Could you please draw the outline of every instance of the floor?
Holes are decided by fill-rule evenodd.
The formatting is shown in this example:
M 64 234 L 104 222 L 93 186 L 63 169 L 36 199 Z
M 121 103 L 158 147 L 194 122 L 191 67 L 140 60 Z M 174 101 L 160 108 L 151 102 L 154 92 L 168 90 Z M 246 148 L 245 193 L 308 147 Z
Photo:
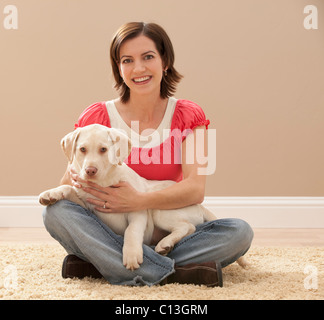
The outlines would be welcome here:
M 254 229 L 254 234 L 253 246 L 280 246 L 285 247 L 290 246 L 294 247 L 313 246 L 324 246 L 324 229 Z M 0 228 L 0 242 L 32 242 L 55 243 L 55 240 L 53 240 L 44 228 Z

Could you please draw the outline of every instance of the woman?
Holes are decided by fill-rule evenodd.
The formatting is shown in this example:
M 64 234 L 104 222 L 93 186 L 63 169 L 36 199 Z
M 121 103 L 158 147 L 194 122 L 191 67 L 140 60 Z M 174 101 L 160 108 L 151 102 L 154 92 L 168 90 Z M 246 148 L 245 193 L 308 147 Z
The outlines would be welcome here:
M 163 209 L 172 209 L 200 203 L 204 200 L 205 175 L 200 175 L 198 169 L 205 168 L 207 164 L 197 159 L 186 160 L 188 147 L 193 151 L 198 143 L 206 143 L 206 132 L 209 122 L 201 108 L 194 103 L 186 100 L 178 100 L 172 97 L 182 76 L 175 70 L 173 48 L 169 37 L 161 27 L 152 23 L 135 23 L 124 24 L 117 32 L 111 43 L 110 54 L 113 73 L 120 96 L 115 100 L 93 104 L 82 113 L 75 127 L 80 127 L 96 123 L 125 130 L 132 140 L 134 146 L 126 163 L 143 177 L 153 180 L 173 180 L 177 183 L 163 190 L 149 193 L 140 193 L 124 181 L 112 187 L 101 187 L 89 182 L 83 190 L 93 195 L 97 198 L 87 200 L 103 213 L 119 213 L 158 208 Z M 70 255 L 65 258 L 62 273 L 63 277 L 104 276 L 111 284 L 128 285 L 146 285 L 163 284 L 172 282 L 202 284 L 210 286 L 222 286 L 222 273 L 221 268 L 235 261 L 249 249 L 253 236 L 253 231 L 247 223 L 238 219 L 221 219 L 199 225 L 195 233 L 182 239 L 167 256 L 161 256 L 154 251 L 154 246 L 165 234 L 160 230 L 155 230 L 151 247 L 144 245 L 144 261 L 140 268 L 134 271 L 127 270 L 122 264 L 122 253 L 123 237 L 115 234 L 90 212 L 74 203 L 64 200 L 46 208 L 44 212 L 44 223 L 51 235 L 60 242 Z M 62 184 L 72 184 L 81 188 L 80 179 L 69 166 L 62 180 Z M 197 130 L 204 131 L 204 141 L 197 141 L 194 137 Z

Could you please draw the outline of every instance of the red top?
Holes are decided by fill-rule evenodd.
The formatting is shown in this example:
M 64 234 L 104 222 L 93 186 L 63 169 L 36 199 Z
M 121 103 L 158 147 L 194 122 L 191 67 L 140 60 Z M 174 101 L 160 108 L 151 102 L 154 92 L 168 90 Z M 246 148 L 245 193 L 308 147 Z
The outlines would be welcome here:
M 207 130 L 210 122 L 206 117 L 202 109 L 196 104 L 187 100 L 177 100 L 174 112 L 172 119 L 170 135 L 158 146 L 151 148 L 144 148 L 132 147 L 131 155 L 124 162 L 141 176 L 149 180 L 172 180 L 177 182 L 182 180 L 181 155 L 181 143 L 192 130 L 198 126 L 205 126 Z M 75 128 L 82 127 L 95 123 L 111 127 L 110 121 L 105 102 L 99 102 L 89 106 L 80 116 L 77 123 L 75 124 Z

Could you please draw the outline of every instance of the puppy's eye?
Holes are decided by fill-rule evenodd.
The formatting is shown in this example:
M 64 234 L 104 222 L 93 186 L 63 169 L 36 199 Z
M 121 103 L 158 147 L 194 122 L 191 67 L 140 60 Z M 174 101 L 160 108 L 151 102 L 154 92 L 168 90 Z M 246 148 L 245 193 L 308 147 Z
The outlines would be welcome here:
M 86 152 L 86 148 L 85 147 L 81 147 L 80 150 L 83 154 L 84 153 Z
M 103 147 L 101 149 L 100 147 L 100 152 L 103 153 L 105 153 L 107 150 L 107 148 Z

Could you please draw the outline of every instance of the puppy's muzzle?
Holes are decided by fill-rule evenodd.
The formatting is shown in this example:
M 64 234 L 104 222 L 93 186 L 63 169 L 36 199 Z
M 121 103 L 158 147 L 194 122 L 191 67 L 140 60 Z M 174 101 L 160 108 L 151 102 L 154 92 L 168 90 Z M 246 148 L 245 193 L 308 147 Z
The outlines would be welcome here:
M 87 175 L 90 177 L 94 176 L 97 172 L 98 170 L 96 167 L 90 166 L 85 169 Z

